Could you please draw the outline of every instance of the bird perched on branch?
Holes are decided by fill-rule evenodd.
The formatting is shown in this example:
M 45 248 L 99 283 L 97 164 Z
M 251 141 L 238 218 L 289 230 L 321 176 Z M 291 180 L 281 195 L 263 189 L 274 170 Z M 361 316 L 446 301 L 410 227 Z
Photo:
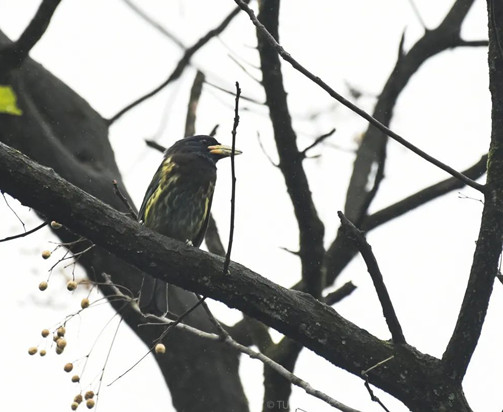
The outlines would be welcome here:
M 202 242 L 207 227 L 216 179 L 216 164 L 218 160 L 232 155 L 232 148 L 220 144 L 214 137 L 202 135 L 185 138 L 176 142 L 165 153 L 164 158 L 153 178 L 147 190 L 139 212 L 139 220 L 146 226 L 164 235 L 188 243 L 198 248 Z M 139 298 L 139 306 L 143 313 L 164 316 L 168 311 L 168 285 L 163 281 L 152 277 L 148 275 L 144 275 Z M 242 154 L 239 150 L 235 150 L 234 155 Z

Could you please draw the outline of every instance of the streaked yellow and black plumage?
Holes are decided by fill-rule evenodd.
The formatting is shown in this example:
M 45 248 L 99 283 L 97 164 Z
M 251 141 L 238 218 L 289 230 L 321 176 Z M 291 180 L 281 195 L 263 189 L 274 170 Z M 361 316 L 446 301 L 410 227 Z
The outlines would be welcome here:
M 165 152 L 164 158 L 153 178 L 147 190 L 139 212 L 139 220 L 148 227 L 164 235 L 199 247 L 203 240 L 207 226 L 216 179 L 216 162 L 222 158 L 230 156 L 232 151 L 230 147 L 219 144 L 213 137 L 201 135 L 185 138 L 178 141 Z M 164 316 L 168 312 L 167 289 L 167 284 L 160 280 L 145 275 L 141 289 L 139 303 L 141 312 Z M 235 155 L 242 153 L 236 150 Z

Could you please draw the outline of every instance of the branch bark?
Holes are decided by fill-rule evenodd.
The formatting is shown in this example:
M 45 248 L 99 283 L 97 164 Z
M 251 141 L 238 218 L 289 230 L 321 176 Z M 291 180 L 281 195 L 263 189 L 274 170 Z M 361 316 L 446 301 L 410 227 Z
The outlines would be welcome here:
M 500 260 L 503 244 L 503 171 L 503 56 L 501 42 L 503 35 L 503 9 L 500 2 L 488 1 L 489 31 L 489 68 L 490 88 L 492 100 L 492 128 L 488 164 L 485 200 L 480 229 L 469 279 L 465 294 L 455 328 L 443 357 L 448 372 L 452 378 L 461 381 L 465 374 L 481 333 L 493 287 L 495 277 L 499 270 Z

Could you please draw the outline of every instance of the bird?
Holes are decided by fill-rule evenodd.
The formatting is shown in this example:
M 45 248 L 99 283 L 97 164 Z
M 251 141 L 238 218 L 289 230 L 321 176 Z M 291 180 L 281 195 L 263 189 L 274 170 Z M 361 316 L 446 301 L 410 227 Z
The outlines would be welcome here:
M 162 161 L 146 191 L 138 216 L 140 223 L 153 230 L 163 235 L 186 243 L 195 247 L 199 247 L 203 241 L 207 227 L 217 175 L 216 170 L 216 163 L 221 159 L 231 156 L 233 152 L 231 147 L 221 144 L 213 137 L 205 135 L 196 135 L 179 140 L 166 150 Z M 165 316 L 168 312 L 168 284 L 145 273 L 141 287 L 138 304 L 143 314 L 150 314 L 158 316 Z M 243 153 L 235 149 L 234 156 Z

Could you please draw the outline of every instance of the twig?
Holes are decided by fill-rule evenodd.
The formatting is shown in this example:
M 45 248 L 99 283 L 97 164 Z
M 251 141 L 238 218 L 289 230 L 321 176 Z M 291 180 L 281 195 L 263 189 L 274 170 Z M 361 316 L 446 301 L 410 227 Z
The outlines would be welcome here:
M 114 345 L 121 324 L 124 319 L 121 316 L 120 318 L 115 331 L 111 342 L 102 368 L 101 373 L 99 380 L 98 388 L 96 392 L 97 399 L 95 407 L 95 410 L 97 410 L 98 403 L 101 387 L 103 380 L 104 373 L 110 357 L 112 349 Z
M 416 5 L 414 0 L 409 0 L 409 3 L 415 15 L 419 22 L 423 27 L 423 28 L 426 32 L 428 29 Z
M 370 384 L 368 378 L 368 373 L 374 369 L 381 366 L 394 358 L 394 354 L 386 359 L 383 360 L 374 365 L 366 370 L 362 371 L 361 375 L 362 375 L 365 381 L 365 383 L 364 384 L 370 395 L 372 401 L 378 403 L 385 411 L 390 412 L 389 410 L 380 400 L 374 393 L 370 386 Z
M 205 80 L 205 84 L 206 84 L 218 90 L 230 95 L 235 96 L 235 92 L 228 90 L 223 87 L 217 85 L 207 80 Z M 255 99 L 249 97 L 243 96 L 241 96 L 241 99 L 258 105 L 263 106 L 265 103 Z
M 26 227 L 24 222 L 23 221 L 16 212 L 10 205 L 6 197 L 4 192 L 2 191 L 1 193 L 6 205 L 9 209 L 14 215 L 21 224 L 23 228 L 23 229 L 26 233 Z
M 163 153 L 168 149 L 155 141 L 150 139 L 145 139 L 145 142 L 147 146 L 155 149 Z
M 370 246 L 361 232 L 345 217 L 343 213 L 339 211 L 338 215 L 341 221 L 342 228 L 347 234 L 356 244 L 365 261 L 382 307 L 383 313 L 391 333 L 393 342 L 399 344 L 405 344 L 406 341 L 385 285 L 375 257 Z
M 126 207 L 128 209 L 129 213 L 134 220 L 138 220 L 138 216 L 137 214 L 130 204 L 128 200 L 120 190 L 117 180 L 114 179 L 113 182 L 114 191 L 115 195 L 119 197 L 119 198 Z
M 260 135 L 260 134 L 257 130 L 257 139 L 259 146 L 264 154 L 271 165 L 277 168 L 279 167 L 279 165 L 275 163 L 265 149 L 265 148 L 263 145 Z
M 209 134 L 209 136 L 214 137 L 216 134 L 218 130 L 219 126 L 219 124 L 216 124 L 213 128 Z
M 24 237 L 29 235 L 39 230 L 49 224 L 49 221 L 45 221 L 36 227 L 28 231 L 24 232 L 20 234 L 7 237 L 0 239 L 0 243 Z
M 17 41 L 6 47 L 0 51 L 1 58 L 7 60 L 6 65 L 10 68 L 15 68 L 20 66 L 26 58 L 30 51 L 43 35 L 47 29 L 55 11 L 62 0 L 43 0 L 38 9 L 35 15 Z
M 153 325 L 167 325 L 169 329 L 175 327 L 178 329 L 188 332 L 205 339 L 214 340 L 218 340 L 239 352 L 247 355 L 253 359 L 257 359 L 267 366 L 274 370 L 284 378 L 288 380 L 293 384 L 305 390 L 305 392 L 344 412 L 359 412 L 359 411 L 341 403 L 322 392 L 313 388 L 309 383 L 301 379 L 276 362 L 259 352 L 254 351 L 234 340 L 213 315 L 205 302 L 205 297 L 201 297 L 196 294 L 199 300 L 197 306 L 201 304 L 212 322 L 218 330 L 218 334 L 206 332 L 185 324 L 180 323 L 179 320 L 175 321 L 152 315 L 148 316 L 155 319 L 159 322 L 154 324 L 150 323 L 144 324 L 140 326 Z M 107 385 L 110 386 L 128 372 L 150 353 L 150 351 L 124 373 Z M 132 305 L 134 311 L 139 312 L 139 309 L 132 299 L 125 297 Z M 121 292 L 116 288 L 115 293 L 121 294 Z M 110 284 L 111 288 L 115 288 L 114 284 Z
M 233 241 L 234 227 L 235 209 L 235 191 L 236 187 L 235 164 L 235 144 L 236 140 L 237 128 L 239 124 L 239 101 L 241 90 L 238 82 L 236 82 L 236 92 L 235 105 L 234 120 L 232 132 L 232 141 L 231 164 L 231 201 L 230 220 L 229 239 L 224 263 L 223 274 L 227 274 L 230 261 L 231 254 Z
M 318 85 L 332 97 L 351 110 L 366 120 L 378 129 L 422 158 L 462 181 L 467 185 L 479 191 L 484 192 L 484 186 L 475 182 L 454 169 L 433 157 L 428 154 L 406 140 L 401 136 L 391 130 L 372 116 L 339 94 L 320 78 L 309 71 L 290 55 L 275 39 L 257 18 L 254 13 L 243 0 L 235 0 L 239 7 L 247 13 L 253 23 L 263 35 L 265 40 L 271 45 L 282 58 L 289 63 L 298 71 Z
M 189 64 L 192 56 L 204 46 L 213 38 L 223 32 L 228 25 L 239 12 L 240 8 L 235 8 L 217 27 L 211 30 L 197 41 L 193 46 L 185 50 L 184 54 L 171 74 L 163 83 L 151 91 L 137 99 L 119 111 L 108 120 L 108 124 L 111 125 L 127 112 L 138 105 L 156 94 L 163 89 L 169 84 L 180 77 L 184 70 Z
M 263 364 L 276 372 L 293 384 L 302 388 L 309 394 L 320 399 L 342 411 L 355 412 L 355 410 L 339 402 L 322 392 L 312 388 L 309 383 L 299 378 L 284 367 L 270 358 L 259 352 L 256 352 L 247 347 L 242 345 L 235 341 L 214 316 L 205 302 L 202 302 L 202 306 L 208 315 L 210 320 L 217 329 L 220 340 L 240 352 L 246 354 L 253 359 L 259 359 Z M 196 297 L 200 298 L 196 293 Z
M 332 130 L 327 133 L 324 134 L 315 139 L 314 142 L 301 151 L 300 154 L 302 158 L 306 158 L 307 152 L 316 146 L 335 133 L 336 129 L 334 127 Z
M 174 35 L 167 30 L 159 23 L 149 16 L 139 8 L 134 3 L 129 0 L 123 0 L 124 3 L 129 7 L 140 17 L 172 41 L 178 46 L 182 49 L 185 49 L 185 45 Z

